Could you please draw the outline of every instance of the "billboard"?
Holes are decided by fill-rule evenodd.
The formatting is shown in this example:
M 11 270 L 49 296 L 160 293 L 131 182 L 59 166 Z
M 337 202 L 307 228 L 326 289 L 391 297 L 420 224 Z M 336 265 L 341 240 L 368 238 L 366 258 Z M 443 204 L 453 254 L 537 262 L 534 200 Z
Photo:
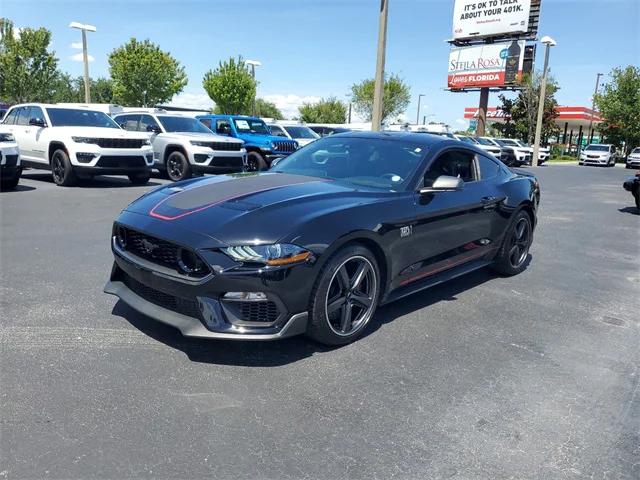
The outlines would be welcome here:
M 511 41 L 513 42 L 486 44 L 476 46 L 452 48 L 450 52 L 448 71 L 448 87 L 452 89 L 459 89 L 485 87 L 496 87 L 515 86 L 521 81 L 523 72 L 523 63 L 525 47 L 525 41 Z
M 531 0 L 455 0 L 453 19 L 453 39 L 458 40 L 510 34 L 524 33 L 528 31 L 531 6 Z

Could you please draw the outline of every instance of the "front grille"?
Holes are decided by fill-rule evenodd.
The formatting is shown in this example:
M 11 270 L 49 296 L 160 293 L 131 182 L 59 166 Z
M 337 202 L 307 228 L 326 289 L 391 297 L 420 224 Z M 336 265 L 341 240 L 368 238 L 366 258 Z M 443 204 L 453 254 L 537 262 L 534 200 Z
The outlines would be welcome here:
M 221 151 L 240 151 L 242 147 L 242 142 L 212 142 L 207 144 L 208 147 L 214 150 Z
M 118 226 L 125 232 L 126 242 L 124 248 L 120 242 L 119 247 L 137 256 L 159 265 L 169 268 L 183 275 L 187 275 L 180 266 L 179 261 L 179 255 L 181 247 L 172 243 L 122 226 Z M 188 276 L 196 278 L 203 278 L 211 272 L 203 261 L 203 269 L 189 273 Z
M 252 302 L 238 302 L 238 312 L 241 320 L 249 322 L 270 323 L 276 321 L 279 314 L 277 305 L 272 301 L 256 301 Z
M 277 141 L 273 143 L 278 147 L 274 151 L 281 152 L 294 152 L 296 149 L 296 143 L 292 141 Z
M 142 156 L 124 155 L 126 156 L 114 156 L 104 155 L 100 157 L 100 158 L 96 166 L 100 167 L 111 168 L 144 168 L 146 165 L 145 158 Z
M 5 158 L 6 159 L 4 164 L 3 165 L 7 167 L 13 167 L 17 165 L 18 155 L 6 155 Z M 0 154 L 0 159 L 2 158 Z
M 115 148 L 113 149 L 122 148 L 140 148 L 147 143 L 147 140 L 139 139 L 119 138 L 115 139 L 107 138 L 97 138 L 97 143 L 100 147 L 105 148 Z
M 149 302 L 172 311 L 191 317 L 201 319 L 201 313 L 198 307 L 198 302 L 194 299 L 187 299 L 170 295 L 152 288 L 138 281 L 125 273 L 122 273 L 122 280 L 125 285 L 138 296 Z

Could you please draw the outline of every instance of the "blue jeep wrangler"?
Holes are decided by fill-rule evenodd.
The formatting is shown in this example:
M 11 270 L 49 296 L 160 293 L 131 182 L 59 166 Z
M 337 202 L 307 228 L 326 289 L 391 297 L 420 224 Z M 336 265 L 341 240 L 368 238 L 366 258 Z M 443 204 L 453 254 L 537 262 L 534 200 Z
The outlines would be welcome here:
M 263 120 L 254 117 L 234 115 L 212 115 L 201 115 L 196 117 L 199 121 L 215 133 L 241 139 L 245 142 L 244 146 L 247 151 L 247 171 L 254 171 L 265 170 L 270 167 L 273 160 L 287 156 L 299 147 L 296 141 L 272 135 L 270 130 Z

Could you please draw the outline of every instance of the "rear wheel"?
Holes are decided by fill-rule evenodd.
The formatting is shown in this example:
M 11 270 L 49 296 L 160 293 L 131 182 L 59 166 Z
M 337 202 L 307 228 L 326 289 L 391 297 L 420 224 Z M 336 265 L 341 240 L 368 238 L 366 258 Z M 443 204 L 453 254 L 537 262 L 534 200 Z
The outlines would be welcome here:
M 179 151 L 175 151 L 170 153 L 166 161 L 166 168 L 167 176 L 173 181 L 179 181 L 191 178 L 192 174 L 191 167 L 187 159 L 183 153 Z
M 252 151 L 253 152 L 248 152 L 247 157 L 247 171 L 262 171 L 267 169 L 267 164 L 264 158 L 260 153 Z
M 319 275 L 313 290 L 309 312 L 308 336 L 321 343 L 334 346 L 347 344 L 359 338 L 375 312 L 379 300 L 380 288 L 380 278 L 379 269 L 374 255 L 367 249 L 361 246 L 351 246 L 340 250 L 329 259 Z
M 74 171 L 67 154 L 64 150 L 59 149 L 54 152 L 51 158 L 51 168 L 53 180 L 58 186 L 74 186 L 77 182 L 77 178 Z
M 504 275 L 515 275 L 523 271 L 526 266 L 526 261 L 533 237 L 533 228 L 531 220 L 529 216 L 526 212 L 521 210 L 515 216 L 505 235 L 502 245 L 494 261 L 493 269 Z
M 141 173 L 127 175 L 131 183 L 135 185 L 143 185 L 147 184 L 150 178 L 150 172 L 145 172 Z

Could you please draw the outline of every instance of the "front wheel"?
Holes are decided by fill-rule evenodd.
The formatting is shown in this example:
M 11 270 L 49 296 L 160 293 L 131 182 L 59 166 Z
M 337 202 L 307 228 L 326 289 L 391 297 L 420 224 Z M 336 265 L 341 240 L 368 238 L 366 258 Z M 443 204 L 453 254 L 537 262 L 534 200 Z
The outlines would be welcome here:
M 640 214 L 640 189 L 636 188 L 634 195 L 635 203 L 636 207 Z
M 251 172 L 258 171 L 262 171 L 267 169 L 267 164 L 264 158 L 260 153 L 251 151 L 253 152 L 248 152 L 247 157 L 247 171 Z
M 191 167 L 185 155 L 179 151 L 175 151 L 168 155 L 166 162 L 166 172 L 168 177 L 173 181 L 179 181 L 191 178 L 192 174 Z
M 51 158 L 51 163 L 52 177 L 55 184 L 59 186 L 74 186 L 77 182 L 77 178 L 74 171 L 67 154 L 64 150 L 59 149 L 54 152 Z
M 505 235 L 502 245 L 494 261 L 492 268 L 501 274 L 511 276 L 522 272 L 526 267 L 526 261 L 533 237 L 533 228 L 531 219 L 527 213 L 521 210 L 515 216 Z
M 130 181 L 133 185 L 143 185 L 147 184 L 149 180 L 151 175 L 150 172 L 144 172 L 142 173 L 132 174 L 128 175 L 128 177 Z
M 321 271 L 315 284 L 311 297 L 307 335 L 320 343 L 335 346 L 348 344 L 360 337 L 375 312 L 379 300 L 380 290 L 380 273 L 375 257 L 369 250 L 361 246 L 351 246 L 341 249 L 331 257 Z
M 3 191 L 15 190 L 19 182 L 21 175 L 21 171 L 22 170 L 18 169 L 13 176 L 0 178 L 0 190 Z

